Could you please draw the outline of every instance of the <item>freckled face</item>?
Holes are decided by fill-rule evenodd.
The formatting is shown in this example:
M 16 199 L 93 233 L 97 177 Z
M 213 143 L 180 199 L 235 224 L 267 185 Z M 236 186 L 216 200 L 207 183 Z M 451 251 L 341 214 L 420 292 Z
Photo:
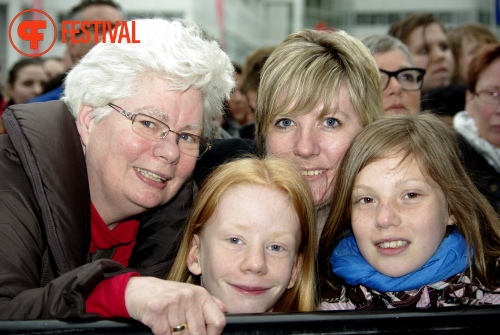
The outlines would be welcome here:
M 399 165 L 401 155 L 395 155 L 375 161 L 361 170 L 355 179 L 352 196 L 352 217 L 351 222 L 354 235 L 361 254 L 369 264 L 382 274 L 392 277 L 400 277 L 419 269 L 435 254 L 445 235 L 447 226 L 454 224 L 452 218 L 448 213 L 448 207 L 444 194 L 439 186 L 433 181 L 423 175 L 415 160 L 406 161 Z
M 387 87 L 382 93 L 382 102 L 385 114 L 409 114 L 411 115 L 418 114 L 420 110 L 420 90 L 412 91 L 404 90 L 399 82 L 393 77 L 391 77 Z M 394 49 L 389 51 L 381 53 L 377 53 L 373 55 L 379 69 L 385 70 L 391 72 L 397 71 L 404 68 L 415 67 L 400 49 Z
M 451 83 L 452 72 L 454 65 L 454 59 L 445 33 L 438 23 L 431 23 L 425 27 L 421 26 L 415 29 L 410 33 L 407 44 L 412 56 L 415 66 L 426 69 L 422 90 L 425 91 L 435 87 L 446 86 Z
M 361 121 L 351 102 L 346 88 L 342 87 L 339 92 L 338 101 L 333 102 L 331 106 L 331 112 L 321 116 L 323 106 L 320 102 L 315 109 L 297 117 L 279 116 L 270 124 L 266 139 L 266 145 L 267 153 L 293 162 L 302 172 L 312 192 L 315 205 L 318 206 L 330 202 L 333 197 L 333 187 L 339 166 L 349 145 L 354 138 L 363 128 Z
M 89 137 L 83 141 L 87 164 L 92 201 L 103 218 L 107 217 L 112 222 L 134 215 L 169 201 L 177 193 L 181 186 L 194 169 L 196 158 L 181 153 L 176 142 L 176 135 L 171 132 L 164 138 L 157 142 L 143 138 L 132 130 L 132 121 L 113 109 L 100 122 L 90 121 Z M 202 95 L 198 90 L 191 88 L 183 92 L 169 90 L 169 83 L 154 76 L 148 76 L 141 80 L 131 97 L 112 102 L 129 112 L 147 114 L 161 120 L 176 132 L 184 131 L 201 136 L 203 129 L 203 108 Z
M 202 276 L 202 285 L 214 296 L 220 299 L 226 306 L 228 313 L 260 313 L 270 311 L 283 294 L 285 290 L 294 286 L 299 269 L 298 253 L 301 237 L 299 221 L 289 197 L 281 191 L 251 184 L 241 184 L 227 190 L 221 197 L 213 214 L 205 225 L 200 235 L 195 235 L 191 244 L 190 256 L 188 258 L 188 269 L 194 274 Z M 262 201 L 262 199 L 274 199 L 271 201 Z

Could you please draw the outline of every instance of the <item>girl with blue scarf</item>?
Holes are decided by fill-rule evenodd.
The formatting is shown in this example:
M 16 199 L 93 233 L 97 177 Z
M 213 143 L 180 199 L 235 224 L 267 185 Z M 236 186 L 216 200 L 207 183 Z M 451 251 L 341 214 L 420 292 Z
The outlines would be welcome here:
M 334 201 L 319 244 L 319 262 L 322 296 L 321 310 L 354 309 L 372 309 L 406 307 L 422 308 L 467 305 L 500 304 L 500 274 L 498 262 L 500 258 L 500 222 L 494 210 L 473 184 L 462 167 L 456 148 L 452 131 L 441 121 L 429 113 L 415 116 L 398 116 L 384 117 L 366 127 L 354 140 L 345 157 L 336 184 Z

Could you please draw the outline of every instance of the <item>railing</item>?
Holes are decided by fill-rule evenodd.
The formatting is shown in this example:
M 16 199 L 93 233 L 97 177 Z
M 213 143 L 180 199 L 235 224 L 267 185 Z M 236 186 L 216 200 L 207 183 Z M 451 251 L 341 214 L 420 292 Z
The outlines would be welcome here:
M 400 334 L 405 333 L 418 334 L 500 334 L 500 306 L 485 306 L 481 307 L 451 308 L 416 310 L 346 311 L 303 313 L 277 313 L 253 315 L 228 315 L 224 334 L 235 335 L 260 334 L 258 335 L 278 334 Z M 29 320 L 27 321 L 0 321 L 0 334 L 48 335 L 97 334 L 131 334 L 135 335 L 144 334 L 150 335 L 151 331 L 143 325 L 133 320 L 84 320 L 72 321 L 50 320 Z

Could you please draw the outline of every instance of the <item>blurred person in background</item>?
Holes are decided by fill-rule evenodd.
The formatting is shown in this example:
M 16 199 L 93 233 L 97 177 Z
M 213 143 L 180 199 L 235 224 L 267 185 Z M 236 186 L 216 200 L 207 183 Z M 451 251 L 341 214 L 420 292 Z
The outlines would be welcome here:
M 125 20 L 123 13 L 119 4 L 112 0 L 83 0 L 69 11 L 67 20 L 82 21 L 108 21 L 112 23 Z M 66 65 L 66 72 L 72 66 L 78 63 L 81 58 L 96 45 L 94 39 L 90 39 L 88 43 L 71 43 L 71 36 L 67 36 L 66 41 L 67 54 L 63 55 L 64 62 Z M 63 92 L 63 82 L 65 78 L 65 73 L 61 76 L 54 78 L 54 82 L 50 82 L 49 86 L 52 90 L 48 91 L 36 98 L 28 102 L 42 102 L 54 100 L 58 100 L 61 96 Z
M 472 60 L 469 67 L 466 97 L 466 110 L 457 113 L 453 120 L 453 125 L 456 132 L 463 163 L 467 171 L 478 188 L 493 206 L 498 213 L 500 213 L 500 44 L 485 44 L 476 54 Z
M 61 58 L 57 57 L 51 57 L 47 58 L 43 58 L 43 67 L 48 76 L 50 80 L 65 73 L 67 70 Z
M 487 43 L 496 43 L 497 39 L 487 27 L 481 24 L 475 23 L 464 23 L 448 31 L 447 35 L 450 44 L 450 48 L 454 56 L 455 64 L 451 85 L 444 87 L 438 87 L 428 91 L 422 103 L 423 109 L 431 111 L 447 123 L 451 127 L 453 127 L 453 117 L 459 112 L 464 111 L 466 96 L 468 71 L 469 65 L 472 59 L 481 46 Z
M 222 126 L 232 137 L 240 137 L 239 130 L 241 126 L 253 120 L 253 115 L 247 99 L 242 90 L 243 79 L 242 76 L 242 66 L 234 61 L 233 65 L 235 69 L 234 77 L 236 86 L 226 104 L 226 114 Z
M 8 106 L 15 104 L 23 104 L 27 102 L 31 99 L 41 94 L 45 85 L 49 79 L 43 67 L 43 60 L 36 58 L 23 58 L 13 64 L 8 74 L 6 91 L 9 98 L 8 102 Z
M 245 138 L 254 139 L 255 126 L 254 117 L 258 92 L 260 84 L 262 72 L 265 63 L 275 48 L 276 47 L 263 47 L 255 50 L 248 55 L 243 66 L 242 91 L 245 95 L 251 111 L 247 119 L 246 123 L 241 125 L 239 132 L 240 138 Z
M 424 13 L 413 13 L 393 24 L 390 28 L 388 34 L 397 38 L 407 45 L 412 57 L 415 66 L 426 70 L 425 79 L 422 88 L 423 95 L 430 89 L 437 87 L 450 85 L 454 68 L 454 60 L 453 55 L 450 49 L 445 29 L 442 23 L 435 18 L 432 14 Z
M 498 41 L 495 35 L 485 26 L 479 23 L 464 23 L 449 30 L 447 34 L 451 50 L 455 60 L 455 64 L 452 81 L 454 83 L 466 85 L 468 77 L 468 71 L 469 65 L 472 59 L 481 46 L 488 43 L 497 43 Z

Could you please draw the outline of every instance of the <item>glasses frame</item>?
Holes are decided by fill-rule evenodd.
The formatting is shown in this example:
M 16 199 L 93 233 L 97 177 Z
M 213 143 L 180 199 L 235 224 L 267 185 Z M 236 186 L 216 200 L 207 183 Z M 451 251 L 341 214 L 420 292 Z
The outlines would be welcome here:
M 146 139 L 154 142 L 158 142 L 165 138 L 170 132 L 176 135 L 176 144 L 179 146 L 179 142 L 180 138 L 183 134 L 190 134 L 188 135 L 199 139 L 199 152 L 197 156 L 193 156 L 182 151 L 179 147 L 179 151 L 189 156 L 199 158 L 208 151 L 212 149 L 212 145 L 207 138 L 189 133 L 183 132 L 177 132 L 173 130 L 165 123 L 161 121 L 156 118 L 144 113 L 137 113 L 129 112 L 117 105 L 112 103 L 110 103 L 107 105 L 131 121 L 132 125 L 132 130 L 138 135 Z M 156 140 L 146 137 L 138 133 L 134 129 L 133 125 L 135 118 L 139 115 L 143 115 L 148 117 L 165 126 L 168 130 L 161 133 L 161 137 Z
M 410 91 L 417 91 L 422 89 L 424 78 L 426 71 L 425 69 L 416 67 L 409 67 L 407 68 L 403 68 L 396 71 L 390 71 L 384 70 L 379 68 L 379 72 L 385 73 L 385 74 L 389 76 L 389 77 L 385 86 L 386 87 L 383 87 L 382 91 L 386 90 L 392 77 L 396 79 L 403 89 L 403 90 Z M 419 87 L 415 89 L 410 89 L 404 88 L 400 81 L 399 82 L 398 76 L 401 72 L 405 72 L 406 71 L 416 71 L 420 73 L 422 77 Z
M 490 105 L 498 105 L 500 102 L 500 92 L 493 91 L 487 90 L 480 90 L 482 91 L 474 92 L 473 91 L 474 96 L 478 97 L 478 99 L 482 102 L 486 103 Z M 483 94 L 484 93 L 488 93 L 495 97 L 497 97 L 497 101 L 495 102 L 493 102 L 487 101 L 482 98 L 481 99 L 481 94 Z

